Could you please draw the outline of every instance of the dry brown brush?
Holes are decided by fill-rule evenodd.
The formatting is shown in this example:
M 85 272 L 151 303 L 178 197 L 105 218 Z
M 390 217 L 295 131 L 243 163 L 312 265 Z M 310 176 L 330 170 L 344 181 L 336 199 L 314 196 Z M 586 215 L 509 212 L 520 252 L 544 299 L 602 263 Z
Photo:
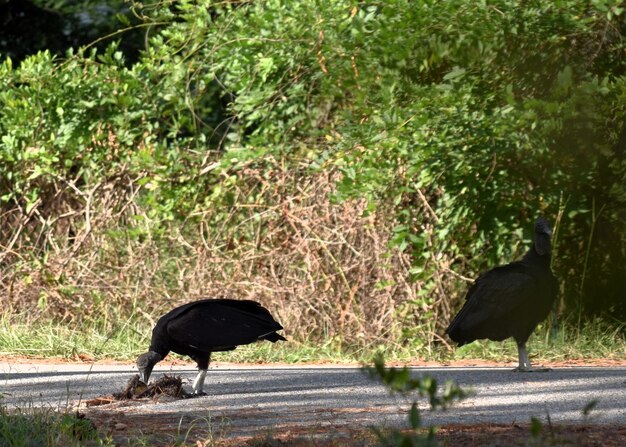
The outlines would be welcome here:
M 155 226 L 148 207 L 141 202 L 142 189 L 151 187 L 139 174 L 122 173 L 89 187 L 61 180 L 51 182 L 50 193 L 28 209 L 16 205 L 3 211 L 0 298 L 3 308 L 16 313 L 27 311 L 31 318 L 52 318 L 74 323 L 107 315 L 144 319 L 151 325 L 160 312 L 186 301 L 208 297 L 223 296 L 257 300 L 268 306 L 283 324 L 291 340 L 302 342 L 334 341 L 338 346 L 361 348 L 393 343 L 430 346 L 450 312 L 448 300 L 450 277 L 444 268 L 450 261 L 435 253 L 431 261 L 442 267 L 433 278 L 434 286 L 425 288 L 423 281 L 411 281 L 411 255 L 388 247 L 395 221 L 393 207 L 368 210 L 365 199 L 333 200 L 338 174 L 331 172 L 307 172 L 305 168 L 287 168 L 277 165 L 246 168 L 239 172 L 239 179 L 231 188 L 232 203 L 227 207 L 219 198 L 207 201 L 183 221 Z

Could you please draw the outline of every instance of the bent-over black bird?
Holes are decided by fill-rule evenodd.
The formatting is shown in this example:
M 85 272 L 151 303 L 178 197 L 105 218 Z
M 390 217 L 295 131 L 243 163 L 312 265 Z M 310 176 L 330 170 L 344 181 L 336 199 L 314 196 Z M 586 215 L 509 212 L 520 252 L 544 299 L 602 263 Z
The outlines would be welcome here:
M 543 371 L 547 369 L 533 369 L 526 351 L 526 342 L 538 324 L 546 318 L 551 309 L 557 295 L 558 283 L 550 268 L 551 250 L 551 229 L 547 220 L 541 216 L 535 223 L 534 243 L 522 259 L 503 266 L 499 266 L 480 275 L 468 290 L 463 307 L 452 321 L 446 331 L 450 338 L 461 346 L 479 339 L 487 338 L 498 342 L 512 336 L 518 344 L 519 365 L 514 371 Z
M 201 395 L 212 352 L 234 350 L 237 346 L 263 340 L 274 342 L 286 339 L 275 331 L 284 329 L 272 316 L 268 310 L 255 301 L 227 299 L 206 299 L 189 303 L 176 308 L 159 318 L 153 330 L 149 351 L 139 356 L 137 362 L 141 381 L 147 384 L 155 364 L 165 358 L 170 351 L 183 355 L 188 355 L 196 362 L 199 372 L 192 385 L 194 394 Z

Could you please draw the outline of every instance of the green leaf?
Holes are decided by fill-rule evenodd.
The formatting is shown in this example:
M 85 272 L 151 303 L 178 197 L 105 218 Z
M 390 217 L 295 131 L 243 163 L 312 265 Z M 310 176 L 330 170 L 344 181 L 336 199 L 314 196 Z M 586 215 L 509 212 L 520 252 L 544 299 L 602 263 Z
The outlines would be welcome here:
M 421 421 L 419 411 L 417 404 L 417 403 L 414 402 L 411 407 L 409 414 L 409 418 L 410 424 L 413 429 L 417 429 L 421 426 Z
M 531 417 L 531 435 L 535 438 L 539 437 L 542 431 L 543 427 L 543 425 L 539 419 L 535 417 Z

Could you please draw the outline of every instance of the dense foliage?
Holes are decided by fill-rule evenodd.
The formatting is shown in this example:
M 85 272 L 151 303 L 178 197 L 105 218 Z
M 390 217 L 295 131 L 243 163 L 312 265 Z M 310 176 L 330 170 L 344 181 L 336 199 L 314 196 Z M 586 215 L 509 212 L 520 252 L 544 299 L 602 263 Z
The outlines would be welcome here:
M 280 320 L 299 340 L 333 338 L 358 346 L 383 340 L 431 346 L 467 287 L 464 280 L 499 262 L 515 258 L 527 248 L 535 216 L 543 213 L 555 224 L 555 270 L 562 286 L 558 316 L 602 313 L 625 319 L 626 259 L 626 59 L 624 55 L 625 14 L 620 1 L 608 0 L 449 2 L 394 0 L 379 2 L 336 0 L 317 2 L 279 0 L 228 2 L 179 0 L 135 8 L 138 16 L 153 30 L 139 59 L 131 64 L 119 43 L 112 42 L 105 51 L 73 49 L 62 58 L 43 51 L 14 66 L 9 57 L 0 67 L 0 269 L 3 304 L 18 310 L 35 307 L 74 320 L 112 310 L 149 317 L 150 309 L 201 296 L 226 294 L 259 299 L 276 309 Z

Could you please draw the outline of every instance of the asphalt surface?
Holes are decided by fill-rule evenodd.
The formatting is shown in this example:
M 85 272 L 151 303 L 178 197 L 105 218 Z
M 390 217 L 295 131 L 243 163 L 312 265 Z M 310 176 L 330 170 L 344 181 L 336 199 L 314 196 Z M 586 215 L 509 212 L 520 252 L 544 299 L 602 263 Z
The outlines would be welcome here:
M 175 431 L 188 426 L 203 426 L 205 430 L 223 437 L 259 436 L 264 433 L 308 434 L 334 432 L 340 433 L 342 429 L 368 426 L 405 427 L 411 400 L 391 394 L 357 367 L 312 366 L 262 367 L 212 366 L 205 382 L 207 396 L 190 399 L 166 398 L 114 403 L 86 408 L 85 402 L 96 397 L 121 391 L 136 371 L 132 366 L 117 365 L 59 364 L 32 364 L 0 362 L 0 400 L 8 407 L 44 406 L 59 409 L 81 409 L 101 427 L 131 433 L 133 429 L 143 433 Z M 415 375 L 430 374 L 442 384 L 448 379 L 475 393 L 446 411 L 430 412 L 428 403 L 416 396 L 425 424 L 528 423 L 533 416 L 545 421 L 549 416 L 551 423 L 567 423 L 626 424 L 626 367 L 586 367 L 556 368 L 550 372 L 516 373 L 509 368 L 479 367 L 417 367 L 412 369 Z M 191 366 L 180 367 L 158 364 L 152 376 L 152 380 L 165 373 L 183 376 L 188 390 L 196 372 Z M 589 415 L 584 417 L 582 411 L 592 400 L 597 402 Z

